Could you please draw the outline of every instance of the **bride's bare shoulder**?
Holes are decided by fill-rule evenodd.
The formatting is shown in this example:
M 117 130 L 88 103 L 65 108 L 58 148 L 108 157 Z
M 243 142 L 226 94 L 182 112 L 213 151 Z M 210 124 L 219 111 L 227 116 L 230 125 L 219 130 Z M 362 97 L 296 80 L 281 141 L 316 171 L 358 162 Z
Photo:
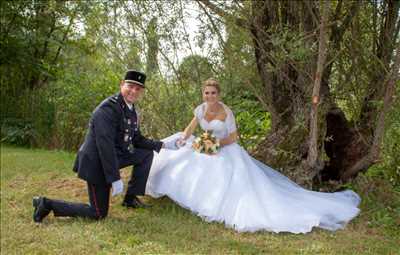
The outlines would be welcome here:
M 233 112 L 230 107 L 223 103 L 224 102 L 219 102 L 225 113 L 228 115 L 232 113 L 233 115 Z

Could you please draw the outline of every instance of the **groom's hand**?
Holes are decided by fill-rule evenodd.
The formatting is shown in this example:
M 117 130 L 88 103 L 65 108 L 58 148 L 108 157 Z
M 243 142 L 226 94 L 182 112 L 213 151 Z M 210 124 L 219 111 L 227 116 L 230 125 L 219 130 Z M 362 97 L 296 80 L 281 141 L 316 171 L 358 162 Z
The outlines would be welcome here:
M 112 196 L 118 195 L 119 194 L 123 192 L 123 183 L 121 179 L 112 183 Z

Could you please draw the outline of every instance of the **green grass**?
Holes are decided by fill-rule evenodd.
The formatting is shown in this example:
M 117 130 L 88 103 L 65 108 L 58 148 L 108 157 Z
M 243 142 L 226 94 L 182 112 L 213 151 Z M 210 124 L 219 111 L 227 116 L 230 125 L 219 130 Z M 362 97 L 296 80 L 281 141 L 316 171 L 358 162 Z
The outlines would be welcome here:
M 85 183 L 74 176 L 71 169 L 74 158 L 74 154 L 58 151 L 32 150 L 2 145 L 1 150 L 1 254 L 142 254 L 146 253 L 157 254 L 200 254 L 358 254 L 400 254 L 398 250 L 400 246 L 399 227 L 400 200 L 398 194 L 384 182 L 366 178 L 354 185 L 362 197 L 361 214 L 343 230 L 332 232 L 316 229 L 305 235 L 298 235 L 286 233 L 275 234 L 266 232 L 252 233 L 238 233 L 217 223 L 206 223 L 198 217 L 179 207 L 167 198 L 159 199 L 144 198 L 154 206 L 150 209 L 128 210 L 120 206 L 121 196 L 112 199 L 109 216 L 106 220 L 98 222 L 83 219 L 55 218 L 51 215 L 40 225 L 33 224 L 31 198 L 36 195 L 45 195 L 51 198 L 59 198 L 67 200 L 87 202 Z M 129 174 L 130 169 L 123 169 L 125 181 Z

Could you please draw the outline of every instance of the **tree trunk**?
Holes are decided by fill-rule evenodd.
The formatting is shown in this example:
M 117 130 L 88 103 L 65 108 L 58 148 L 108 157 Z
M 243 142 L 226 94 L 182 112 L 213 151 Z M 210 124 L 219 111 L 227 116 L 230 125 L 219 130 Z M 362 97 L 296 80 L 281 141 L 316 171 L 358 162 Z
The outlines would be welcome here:
M 251 1 L 251 12 L 246 21 L 237 19 L 235 23 L 251 31 L 253 38 L 254 51 L 257 67 L 265 93 L 262 101 L 271 115 L 272 127 L 265 139 L 259 145 L 254 155 L 274 168 L 279 170 L 296 182 L 308 188 L 325 180 L 347 181 L 350 176 L 355 176 L 354 168 L 369 152 L 371 143 L 365 143 L 359 129 L 347 120 L 342 109 L 336 104 L 330 90 L 330 81 L 334 63 L 340 53 L 344 38 L 354 19 L 358 18 L 361 1 L 338 1 L 334 13 L 329 18 L 327 27 L 329 40 L 327 44 L 327 64 L 322 73 L 320 62 L 318 66 L 318 51 L 313 45 L 316 41 L 321 45 L 323 40 L 318 40 L 316 35 L 317 27 L 320 17 L 318 1 Z M 398 16 L 399 2 L 389 0 L 381 3 L 386 9 L 382 19 L 384 25 L 379 38 L 377 57 L 386 68 L 377 70 L 370 78 L 370 89 L 373 93 L 365 98 L 365 110 L 372 105 L 371 99 L 378 100 L 383 99 L 384 89 L 378 89 L 388 76 L 381 70 L 387 70 L 392 60 L 393 46 L 399 25 L 395 25 Z M 311 53 L 298 62 L 288 57 L 281 59 L 278 53 L 286 54 L 294 49 L 286 46 L 286 38 L 279 43 L 279 37 L 285 30 L 295 35 L 303 34 L 303 47 Z M 232 15 L 207 0 L 198 0 L 219 16 L 232 20 Z M 313 77 L 316 72 L 320 90 L 314 91 L 314 95 L 318 97 L 318 109 L 311 107 L 310 99 L 313 94 Z M 375 118 L 369 118 L 368 123 L 375 123 Z M 371 116 L 377 116 L 377 107 Z M 311 123 L 311 137 L 309 129 Z M 375 139 L 378 144 L 381 140 Z
M 368 151 L 364 157 L 360 159 L 346 171 L 342 173 L 341 178 L 346 180 L 356 175 L 358 172 L 363 171 L 378 161 L 379 161 L 381 148 L 385 127 L 385 116 L 392 106 L 393 98 L 395 91 L 395 85 L 399 79 L 400 57 L 400 43 L 397 47 L 397 52 L 395 62 L 392 66 L 392 69 L 388 76 L 388 78 L 384 87 L 385 92 L 382 109 L 380 111 L 375 125 L 373 141 L 371 146 Z
M 320 165 L 318 159 L 318 120 L 318 106 L 320 102 L 320 92 L 322 75 L 324 68 L 326 58 L 327 44 L 326 40 L 327 34 L 326 28 L 327 22 L 327 17 L 329 14 L 329 6 L 327 1 L 325 1 L 322 7 L 322 13 L 320 29 L 318 58 L 317 69 L 315 76 L 315 80 L 312 95 L 312 104 L 310 116 L 310 127 L 309 144 L 308 155 L 307 160 L 308 166 L 311 170 L 315 170 L 319 172 L 322 169 L 319 169 Z
M 146 72 L 146 73 L 149 78 L 158 71 L 158 63 L 157 58 L 158 60 L 159 46 L 159 37 L 157 33 L 157 20 L 156 18 L 152 18 L 148 25 L 146 34 L 147 38 L 148 49 L 147 50 Z
M 398 33 L 395 26 L 399 27 L 400 22 L 398 21 L 400 1 L 388 0 L 383 5 L 385 12 L 382 18 L 381 31 L 375 42 L 377 46 L 374 54 L 374 58 L 370 60 L 372 68 L 369 74 L 369 82 L 366 90 L 367 92 L 362 105 L 360 117 L 356 124 L 351 124 L 345 119 L 344 114 L 339 112 L 339 109 L 335 109 L 327 116 L 328 128 L 327 137 L 335 138 L 325 142 L 325 149 L 330 160 L 323 172 L 323 179 L 337 179 L 346 182 L 349 178 L 357 176 L 358 171 L 364 171 L 373 164 L 379 155 L 371 156 L 371 148 L 380 147 L 381 141 L 374 145 L 374 139 L 376 139 L 377 123 L 380 112 L 380 107 L 375 103 L 384 99 L 387 81 L 390 75 L 390 64 L 394 62 L 393 54 Z M 391 107 L 386 107 L 386 112 Z M 337 123 L 343 123 L 342 127 Z
M 316 172 L 310 170 L 306 163 L 308 148 L 308 121 L 311 92 L 312 76 L 302 69 L 316 66 L 316 54 L 312 54 L 308 64 L 296 66 L 290 59 L 282 62 L 273 57 L 275 52 L 282 50 L 271 42 L 274 35 L 272 33 L 275 29 L 279 30 L 287 27 L 297 32 L 302 24 L 306 24 L 310 30 L 314 30 L 316 24 L 311 24 L 311 29 L 308 17 L 301 19 L 300 11 L 304 5 L 300 2 L 290 2 L 260 1 L 256 1 L 252 3 L 253 11 L 253 19 L 251 25 L 258 71 L 266 92 L 266 102 L 268 102 L 268 110 L 271 114 L 272 128 L 265 140 L 259 146 L 255 156 L 261 159 L 273 167 L 279 169 L 296 182 L 305 186 L 311 186 Z
M 368 92 L 364 99 L 361 111 L 361 116 L 359 122 L 360 129 L 361 131 L 367 146 L 371 145 L 374 135 L 374 124 L 379 110 L 376 102 L 383 98 L 385 91 L 385 86 L 382 86 L 384 83 L 390 70 L 390 65 L 393 60 L 393 53 L 398 34 L 396 30 L 396 24 L 398 28 L 400 23 L 398 20 L 400 5 L 400 1 L 396 0 L 386 0 L 386 5 L 384 10 L 386 14 L 382 20 L 381 29 L 378 41 L 377 42 L 377 48 L 375 53 L 376 59 L 370 60 L 377 64 L 373 68 L 367 90 Z

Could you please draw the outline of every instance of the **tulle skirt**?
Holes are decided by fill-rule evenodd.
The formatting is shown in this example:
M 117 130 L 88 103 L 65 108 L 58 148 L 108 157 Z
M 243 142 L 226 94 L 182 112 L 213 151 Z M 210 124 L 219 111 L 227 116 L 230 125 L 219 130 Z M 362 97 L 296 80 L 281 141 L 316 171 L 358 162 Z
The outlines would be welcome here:
M 207 221 L 221 222 L 239 232 L 252 232 L 262 230 L 274 232 L 306 233 L 311 231 L 314 226 L 333 231 L 342 228 L 359 213 L 360 197 L 354 192 L 349 190 L 340 192 L 330 193 L 317 192 L 308 190 L 301 187 L 273 169 L 251 157 L 242 147 L 235 143 L 221 148 L 217 155 L 210 156 L 193 151 L 191 147 L 192 137 L 185 146 L 176 151 L 162 149 L 154 158 L 145 193 L 153 197 L 168 196 L 181 206 L 190 210 Z M 177 133 L 163 140 L 169 140 L 181 134 Z

